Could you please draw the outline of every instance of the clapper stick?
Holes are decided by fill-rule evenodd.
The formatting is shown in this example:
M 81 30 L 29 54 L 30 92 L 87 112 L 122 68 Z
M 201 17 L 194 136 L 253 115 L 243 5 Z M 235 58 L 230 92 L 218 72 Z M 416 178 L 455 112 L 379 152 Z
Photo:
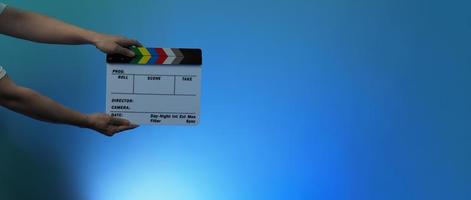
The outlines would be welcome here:
M 134 47 L 129 48 L 135 53 L 135 57 L 129 57 L 121 55 L 115 54 L 111 55 L 107 55 L 107 63 L 116 63 L 139 64 L 171 64 L 202 65 L 202 53 L 201 49 L 179 48 L 154 48 Z

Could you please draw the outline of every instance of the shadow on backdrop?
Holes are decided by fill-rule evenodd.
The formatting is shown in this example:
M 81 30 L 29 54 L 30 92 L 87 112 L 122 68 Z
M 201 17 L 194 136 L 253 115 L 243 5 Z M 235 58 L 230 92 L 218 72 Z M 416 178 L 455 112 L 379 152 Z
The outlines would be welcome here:
M 7 136 L 14 134 L 11 130 L 5 130 L 6 125 L 0 119 L 0 199 L 7 199 L 24 200 L 28 199 L 47 200 L 77 200 L 81 199 L 73 181 L 72 174 L 68 174 L 66 166 L 61 163 L 59 159 L 49 152 L 41 151 L 33 151 L 19 147 L 12 139 Z

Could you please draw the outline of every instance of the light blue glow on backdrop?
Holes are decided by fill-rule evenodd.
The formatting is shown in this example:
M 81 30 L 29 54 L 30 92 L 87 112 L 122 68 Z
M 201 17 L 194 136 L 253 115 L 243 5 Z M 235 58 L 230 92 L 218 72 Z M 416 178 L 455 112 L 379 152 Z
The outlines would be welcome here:
M 274 1 L 263 0 L 221 1 L 212 0 L 134 1 L 113 0 L 99 1 L 5 1 L 10 5 L 43 13 L 93 30 L 124 35 L 138 39 L 148 47 L 201 47 L 204 53 L 201 125 L 194 127 L 175 127 L 147 126 L 109 138 L 86 130 L 37 122 L 5 110 L 0 110 L 3 147 L 3 170 L 8 169 L 12 182 L 2 181 L 13 190 L 4 190 L 0 196 L 14 196 L 24 189 L 36 197 L 100 200 L 163 199 L 169 200 L 312 199 L 471 199 L 471 175 L 471 22 L 470 1 L 370 0 L 352 1 L 348 0 Z M 1 36 L 0 62 L 17 83 L 30 87 L 82 112 L 104 112 L 105 76 L 104 55 L 89 46 L 69 46 L 36 44 Z M 29 167 L 17 167 L 29 162 Z

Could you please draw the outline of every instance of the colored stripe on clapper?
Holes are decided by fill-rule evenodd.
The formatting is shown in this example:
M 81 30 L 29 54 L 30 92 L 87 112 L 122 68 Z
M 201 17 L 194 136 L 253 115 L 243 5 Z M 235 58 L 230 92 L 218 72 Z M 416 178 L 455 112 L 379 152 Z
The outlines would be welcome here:
M 129 48 L 135 53 L 135 57 L 130 58 L 130 57 L 115 54 L 111 55 L 107 55 L 107 63 L 121 63 L 146 65 L 177 65 L 181 64 L 190 65 L 202 65 L 202 54 L 201 49 L 175 48 L 154 48 L 134 47 Z

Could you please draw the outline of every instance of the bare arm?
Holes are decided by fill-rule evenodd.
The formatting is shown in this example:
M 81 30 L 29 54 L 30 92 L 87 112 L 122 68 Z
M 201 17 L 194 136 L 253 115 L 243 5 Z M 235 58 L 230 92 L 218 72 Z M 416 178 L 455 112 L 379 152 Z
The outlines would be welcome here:
M 66 124 L 92 129 L 109 136 L 122 131 L 132 129 L 138 127 L 126 120 L 112 117 L 101 113 L 88 115 L 77 112 L 65 107 L 54 101 L 30 89 L 18 86 L 7 76 L 6 76 L 0 80 L 0 105 L 5 107 L 11 110 L 31 117 L 40 120 L 48 122 Z
M 122 37 L 98 33 L 74 26 L 52 18 L 39 14 L 31 12 L 19 10 L 9 6 L 0 15 L 0 34 L 4 34 L 36 42 L 62 44 L 92 44 L 105 53 L 110 54 L 120 54 L 132 57 L 134 53 L 128 49 L 129 46 L 142 46 L 138 41 L 129 39 Z M 136 128 L 137 126 L 124 119 L 115 118 L 103 113 L 89 114 L 83 114 L 70 109 L 30 89 L 18 86 L 7 76 L 0 79 L 0 106 L 3 106 L 13 111 L 26 115 L 39 120 L 55 123 L 67 124 L 92 129 L 109 136 L 121 131 Z
M 133 45 L 138 46 L 142 46 L 138 41 L 118 36 L 103 34 L 84 29 L 43 15 L 28 11 L 24 11 L 8 6 L 0 16 L 0 33 L 32 41 L 45 43 L 64 44 L 90 44 L 94 45 L 103 52 L 111 54 L 116 53 L 126 55 L 131 57 L 135 55 L 133 52 L 126 48 Z

